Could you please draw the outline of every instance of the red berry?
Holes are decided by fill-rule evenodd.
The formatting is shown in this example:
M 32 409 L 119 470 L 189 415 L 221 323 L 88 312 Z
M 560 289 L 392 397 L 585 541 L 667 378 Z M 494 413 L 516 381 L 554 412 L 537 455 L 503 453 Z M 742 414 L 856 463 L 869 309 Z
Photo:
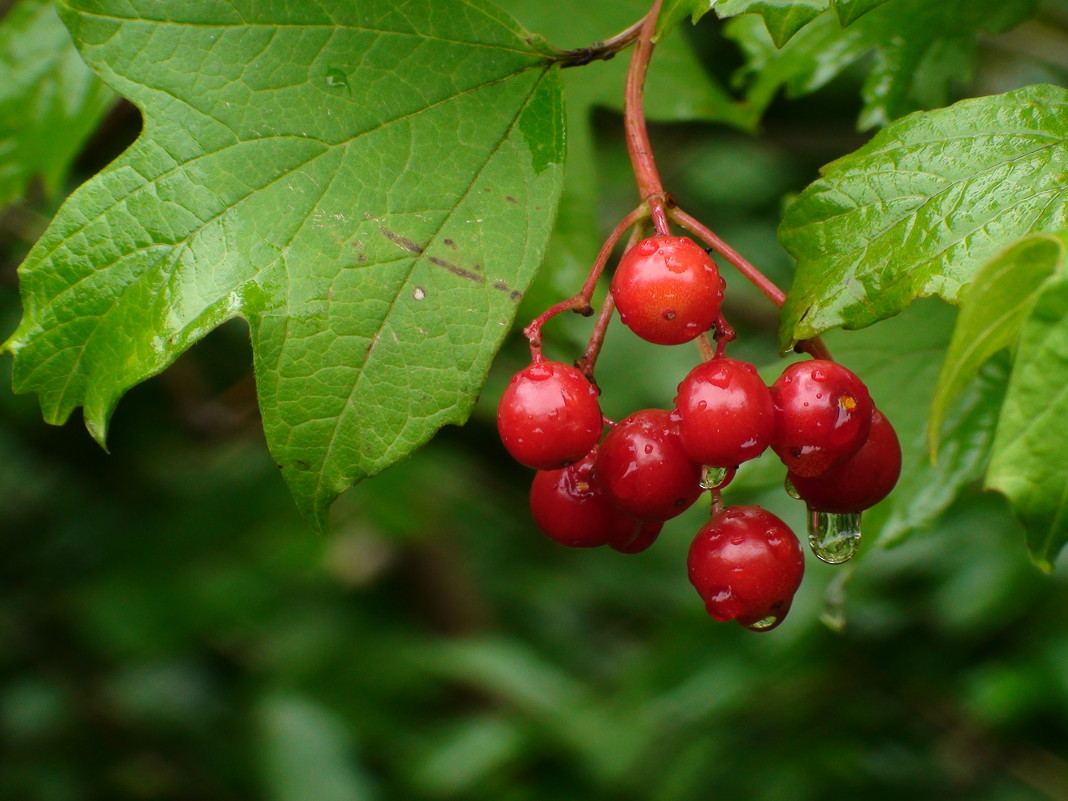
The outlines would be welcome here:
M 719 621 L 737 620 L 741 625 L 758 630 L 768 630 L 775 627 L 785 618 L 804 573 L 804 556 L 798 539 L 785 523 L 772 513 L 755 506 L 735 506 L 720 512 L 701 528 L 690 548 L 688 558 L 689 579 L 704 601 L 709 615 Z
M 610 535 L 608 543 L 611 548 L 621 553 L 628 554 L 634 554 L 646 550 L 656 541 L 663 527 L 663 521 L 653 520 L 640 521 L 638 528 L 633 529 L 624 536 L 620 536 L 619 532 L 614 532 Z
M 595 482 L 593 472 L 597 449 L 595 448 L 578 462 L 562 469 L 537 472 L 531 486 L 530 501 L 532 515 L 540 530 L 552 540 L 570 547 L 593 547 L 621 542 L 628 543 L 637 538 L 642 530 L 642 523 L 616 510 L 608 501 Z
M 813 476 L 845 461 L 859 450 L 867 436 L 874 407 L 867 389 L 861 380 L 847 368 L 828 360 L 813 360 L 789 365 L 770 388 L 776 412 L 776 431 L 770 445 L 791 472 L 804 476 Z
M 641 241 L 623 255 L 612 278 L 611 291 L 622 322 L 643 339 L 657 344 L 670 345 L 688 342 L 712 327 L 720 312 L 724 284 L 712 259 L 701 247 L 686 237 L 655 236 Z
M 537 361 L 513 376 L 500 401 L 497 416 L 498 428 L 503 444 L 515 459 L 526 466 L 542 470 L 557 469 L 577 461 L 587 454 L 600 438 L 603 425 L 597 390 L 577 368 L 553 361 Z
M 637 411 L 620 422 L 606 436 L 600 447 L 596 468 L 597 477 L 606 495 L 619 510 L 634 517 L 647 520 L 666 520 L 679 514 L 691 505 L 701 493 L 700 466 L 687 457 L 669 412 L 657 409 Z
M 808 477 L 789 472 L 788 477 L 800 496 L 812 510 L 833 513 L 856 513 L 872 507 L 890 493 L 899 478 L 901 467 L 901 449 L 896 433 L 888 419 L 877 410 L 872 415 L 869 434 L 864 444 L 858 452 L 842 464 L 832 467 L 817 476 Z
M 678 386 L 678 394 L 675 400 L 679 432 L 682 444 L 689 457 L 700 464 L 721 467 L 732 467 L 758 456 L 767 448 L 775 431 L 775 413 L 770 392 L 751 364 L 733 359 L 720 357 L 697 365 Z

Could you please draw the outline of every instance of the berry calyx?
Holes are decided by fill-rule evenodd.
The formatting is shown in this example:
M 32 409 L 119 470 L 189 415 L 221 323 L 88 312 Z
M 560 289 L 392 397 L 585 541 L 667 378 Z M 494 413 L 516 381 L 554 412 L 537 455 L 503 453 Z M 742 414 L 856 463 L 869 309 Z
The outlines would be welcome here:
M 775 432 L 775 412 L 770 392 L 752 364 L 724 357 L 720 357 L 697 365 L 679 385 L 675 403 L 679 434 L 683 447 L 690 458 L 703 465 L 719 467 L 732 467 L 759 456 L 768 446 Z
M 901 449 L 897 435 L 888 419 L 877 410 L 872 413 L 869 435 L 860 450 L 845 462 L 815 476 L 804 476 L 789 472 L 788 477 L 800 497 L 814 511 L 845 514 L 861 512 L 871 507 L 889 495 L 901 473 Z
M 655 344 L 670 345 L 688 342 L 712 328 L 720 312 L 723 296 L 724 283 L 713 260 L 700 246 L 687 237 L 655 236 L 641 241 L 622 256 L 611 281 L 611 292 L 622 322 L 640 337 Z
M 771 442 L 771 447 L 791 472 L 801 476 L 814 476 L 848 459 L 858 451 L 865 441 L 871 424 L 873 405 L 867 388 L 853 372 L 834 362 L 817 359 L 789 365 L 770 388 L 776 415 L 776 430 Z
M 597 485 L 593 473 L 596 456 L 596 448 L 579 461 L 565 468 L 536 473 L 530 490 L 530 504 L 532 515 L 539 529 L 554 542 L 570 547 L 587 548 L 610 544 L 614 547 L 619 543 L 630 544 L 639 538 L 643 529 L 642 522 L 623 514 L 613 507 Z
M 634 413 L 618 423 L 606 436 L 600 446 L 596 467 L 597 478 L 604 492 L 617 509 L 634 517 L 645 520 L 667 520 L 681 513 L 698 498 L 702 490 L 700 483 L 700 466 L 688 458 L 682 446 L 676 426 L 668 410 L 646 409 Z
M 540 359 L 514 375 L 502 396 L 497 413 L 498 430 L 504 446 L 515 459 L 526 466 L 541 470 L 559 469 L 580 459 L 590 451 L 600 438 L 603 427 L 603 420 L 598 400 L 598 391 L 577 368 L 557 362 Z
M 709 615 L 718 621 L 735 620 L 741 625 L 760 632 L 776 627 L 786 617 L 804 573 L 804 556 L 798 539 L 786 524 L 775 515 L 757 506 L 736 506 L 721 511 L 700 529 L 689 550 L 688 567 L 690 581 L 704 601 Z

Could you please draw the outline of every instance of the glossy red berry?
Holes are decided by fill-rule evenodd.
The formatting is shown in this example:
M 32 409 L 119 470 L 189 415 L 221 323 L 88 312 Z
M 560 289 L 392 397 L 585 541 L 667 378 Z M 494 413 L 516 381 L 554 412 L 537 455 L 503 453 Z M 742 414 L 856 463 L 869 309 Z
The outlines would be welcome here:
M 597 390 L 578 369 L 561 363 L 543 360 L 537 361 L 513 376 L 500 401 L 497 416 L 499 434 L 507 450 L 519 463 L 541 470 L 557 469 L 577 461 L 587 454 L 600 438 L 603 425 Z
M 657 344 L 670 345 L 688 342 L 711 328 L 719 315 L 723 297 L 724 284 L 711 257 L 693 241 L 685 237 L 656 236 L 641 241 L 623 255 L 612 278 L 611 291 L 622 322 L 641 338 Z
M 751 364 L 733 359 L 721 357 L 697 365 L 679 385 L 675 403 L 680 438 L 687 455 L 700 464 L 721 467 L 732 467 L 759 456 L 768 446 L 775 431 L 775 413 L 770 392 Z
M 791 472 L 803 476 L 814 476 L 846 460 L 858 451 L 865 441 L 870 427 L 873 405 L 867 388 L 856 375 L 842 365 L 826 360 L 813 360 L 790 364 L 770 388 L 776 414 L 776 428 L 771 447 Z
M 689 459 L 682 447 L 675 424 L 667 410 L 647 409 L 632 414 L 617 424 L 606 436 L 600 447 L 596 468 L 597 478 L 609 499 L 622 512 L 645 520 L 666 520 L 679 514 L 691 505 L 701 493 L 700 466 Z
M 800 496 L 812 510 L 833 513 L 855 513 L 870 508 L 890 494 L 900 475 L 901 465 L 901 449 L 897 435 L 888 419 L 877 410 L 873 412 L 869 435 L 859 451 L 846 461 L 818 475 L 809 477 L 788 473 L 788 477 Z
M 786 617 L 804 572 L 804 558 L 800 543 L 788 526 L 774 514 L 755 506 L 735 506 L 720 512 L 701 528 L 689 551 L 688 568 L 690 580 L 704 601 L 709 615 L 719 621 L 735 620 L 743 626 L 762 631 L 774 628 Z
M 656 541 L 664 525 L 663 521 L 655 520 L 645 520 L 640 522 L 637 527 L 624 534 L 622 530 L 614 531 L 609 538 L 608 545 L 618 552 L 626 554 L 635 554 L 646 550 Z
M 545 535 L 556 542 L 571 547 L 595 547 L 606 544 L 631 543 L 639 537 L 643 526 L 642 522 L 621 513 L 610 504 L 594 480 L 593 471 L 596 455 L 596 447 L 578 462 L 561 469 L 537 472 L 531 486 L 530 497 L 531 512 L 536 524 Z

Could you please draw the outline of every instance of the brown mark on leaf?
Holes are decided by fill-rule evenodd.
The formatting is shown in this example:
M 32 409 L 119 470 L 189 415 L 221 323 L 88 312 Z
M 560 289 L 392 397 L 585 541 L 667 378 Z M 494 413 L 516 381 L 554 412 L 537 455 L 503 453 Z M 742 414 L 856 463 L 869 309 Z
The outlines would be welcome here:
M 456 276 L 478 283 L 484 283 L 485 278 L 475 270 L 480 269 L 478 265 L 472 270 L 435 256 L 426 256 L 427 260 L 432 264 L 444 268 Z M 380 232 L 391 241 L 406 251 L 423 256 L 426 249 L 414 241 L 382 225 L 379 225 Z
M 505 199 L 507 202 L 518 205 L 519 202 L 515 197 L 511 196 L 506 196 Z
M 304 460 L 297 459 L 299 460 L 295 460 L 295 465 L 302 470 L 308 471 L 312 469 L 311 464 Z
M 456 245 L 454 241 L 450 238 L 445 238 L 443 241 L 444 244 L 449 247 L 455 249 Z
M 504 280 L 498 280 L 493 283 L 493 288 L 503 292 L 508 293 L 510 299 L 517 302 L 522 295 L 520 291 L 512 289 Z

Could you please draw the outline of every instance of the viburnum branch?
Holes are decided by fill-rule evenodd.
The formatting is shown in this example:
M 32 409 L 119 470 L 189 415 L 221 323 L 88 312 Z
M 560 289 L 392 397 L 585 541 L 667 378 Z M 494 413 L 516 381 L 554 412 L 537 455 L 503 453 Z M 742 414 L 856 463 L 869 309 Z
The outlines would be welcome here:
M 524 329 L 524 333 L 530 345 L 533 361 L 541 361 L 541 329 L 548 320 L 564 311 L 574 311 L 585 316 L 593 315 L 593 311 L 590 305 L 592 296 L 598 281 L 615 246 L 628 229 L 647 217 L 649 212 L 646 206 L 642 205 L 635 209 L 622 219 L 605 240 L 581 289 L 577 294 L 548 308 Z
M 778 307 L 782 307 L 785 301 L 785 293 L 780 289 L 758 269 L 701 222 L 679 208 L 672 208 L 669 212 L 671 219 L 696 236 L 733 266 Z M 806 352 L 816 358 L 831 360 L 831 354 L 819 337 L 798 342 L 794 349 L 800 352 Z
M 641 197 L 648 207 L 657 235 L 668 236 L 670 232 L 665 206 L 665 196 L 661 180 L 655 162 L 648 134 L 643 106 L 644 85 L 649 62 L 654 48 L 653 40 L 662 0 L 655 0 L 640 29 L 627 75 L 624 102 L 624 124 L 628 151 Z
M 576 362 L 577 368 L 585 374 L 591 383 L 595 383 L 593 372 L 596 360 L 602 348 L 605 336 L 615 308 L 615 304 L 613 296 L 610 292 L 606 297 L 592 331 L 583 357 Z M 633 228 L 629 239 L 624 249 L 624 253 L 630 250 L 644 235 L 644 226 L 640 224 Z
M 645 20 L 644 17 L 614 36 L 581 48 L 565 51 L 555 60 L 564 68 L 582 66 L 597 60 L 609 60 L 617 54 L 631 45 L 637 39 Z

